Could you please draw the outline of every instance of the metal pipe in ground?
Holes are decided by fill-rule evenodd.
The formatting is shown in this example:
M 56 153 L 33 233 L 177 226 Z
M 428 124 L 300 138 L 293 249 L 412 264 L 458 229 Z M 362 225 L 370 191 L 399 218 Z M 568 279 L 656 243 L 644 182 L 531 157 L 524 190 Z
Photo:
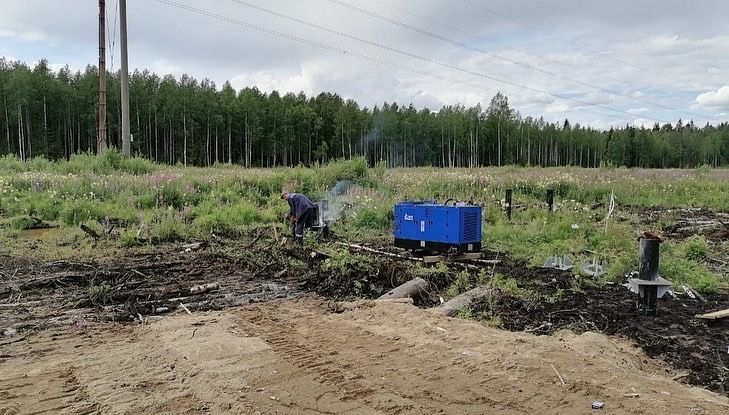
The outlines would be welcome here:
M 655 281 L 658 279 L 660 239 L 650 238 L 644 237 L 640 239 L 639 248 L 640 267 L 639 268 L 639 279 L 649 281 Z M 657 315 L 658 285 L 645 285 L 643 289 L 642 295 L 640 299 L 640 307 L 646 315 Z
M 548 207 L 548 211 L 553 212 L 554 211 L 553 207 L 554 203 L 554 189 L 547 189 L 546 194 L 546 200 Z
M 652 281 L 656 280 L 658 276 L 659 260 L 659 249 L 661 240 L 657 239 L 641 238 L 639 246 L 639 255 L 640 261 L 639 278 Z
M 505 201 L 506 205 L 506 211 L 508 220 L 511 221 L 512 217 L 512 189 L 506 189 Z

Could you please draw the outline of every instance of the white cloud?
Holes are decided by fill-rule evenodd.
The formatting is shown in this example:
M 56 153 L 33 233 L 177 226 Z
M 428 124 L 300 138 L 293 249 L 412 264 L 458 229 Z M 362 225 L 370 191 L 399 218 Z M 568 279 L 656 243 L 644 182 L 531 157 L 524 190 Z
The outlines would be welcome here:
M 592 92 L 587 94 L 579 100 L 581 100 L 593 105 L 602 105 L 611 103 L 612 101 L 611 97 L 607 93 L 603 93 Z
M 564 102 L 559 102 L 561 103 L 555 103 L 548 106 L 545 109 L 546 112 L 551 114 L 558 113 L 565 113 L 569 111 L 570 111 L 570 105 Z
M 642 127 L 648 129 L 652 128 L 654 125 L 656 121 L 643 118 L 637 118 L 632 121 L 632 125 L 637 128 Z
M 160 74 L 171 74 L 176 76 L 181 75 L 183 71 L 180 66 L 173 63 L 166 59 L 157 59 L 149 66 L 149 70 L 155 73 Z
M 635 117 L 686 118 L 692 100 L 697 112 L 724 112 L 729 107 L 716 104 L 729 67 L 729 28 L 724 21 L 729 12 L 729 1 L 707 0 L 686 7 L 684 0 L 662 0 L 660 9 L 647 2 L 617 0 L 578 7 L 578 0 L 566 0 L 547 5 L 529 0 L 500 1 L 492 8 L 535 27 L 548 27 L 558 37 L 588 46 L 584 48 L 558 41 L 496 16 L 485 14 L 463 2 L 445 2 L 438 0 L 397 0 L 396 8 L 417 12 L 424 20 L 374 1 L 356 5 L 489 52 L 483 53 L 433 39 L 322 0 L 295 2 L 288 0 L 254 1 L 259 5 L 313 23 L 466 70 L 465 72 L 432 64 L 407 56 L 304 26 L 241 6 L 236 2 L 201 2 L 178 0 L 195 7 L 353 53 L 343 54 L 213 19 L 156 2 L 130 2 L 128 6 L 130 53 L 130 68 L 147 68 L 161 75 L 187 73 L 199 79 L 210 78 L 219 86 L 227 79 L 237 88 L 255 84 L 260 90 L 314 94 L 325 91 L 353 98 L 364 106 L 393 101 L 439 110 L 440 106 L 458 104 L 487 106 L 495 91 L 502 91 L 523 115 L 545 115 L 599 128 L 629 123 Z M 30 62 L 45 58 L 54 63 L 53 70 L 67 63 L 73 68 L 83 68 L 97 59 L 97 9 L 86 0 L 0 0 L 0 41 L 2 52 Z M 399 69 L 356 58 L 354 53 L 390 62 Z M 594 115 L 612 112 L 595 106 L 608 107 L 635 115 Z M 581 104 L 554 95 L 575 97 L 592 105 Z M 117 38 L 113 62 L 116 70 L 119 64 Z M 114 19 L 113 3 L 107 2 L 109 18 Z M 415 69 L 415 73 L 402 69 L 403 65 Z M 441 78 L 433 77 L 416 72 L 429 72 Z M 656 110 L 667 106 L 678 110 Z
M 0 28 L 0 38 L 6 38 L 17 39 L 21 41 L 30 43 L 47 42 L 51 42 L 52 38 L 46 33 L 40 30 L 36 29 L 26 29 L 22 30 L 5 28 Z
M 309 74 L 302 72 L 285 77 L 275 75 L 269 71 L 261 71 L 251 74 L 241 74 L 234 76 L 231 80 L 231 85 L 236 89 L 240 89 L 245 87 L 254 86 L 265 92 L 269 92 L 276 90 L 282 95 L 289 92 L 296 93 L 303 91 L 308 94 L 312 94 L 313 90 L 312 86 L 313 80 Z
M 698 106 L 705 108 L 729 109 L 729 85 L 727 86 L 723 86 L 715 91 L 711 91 L 705 92 L 701 94 L 696 97 L 695 102 Z
M 545 93 L 537 93 L 526 97 L 526 101 L 530 103 L 537 104 L 545 105 L 553 103 L 555 100 L 553 97 Z
M 650 111 L 648 108 L 644 107 L 639 107 L 641 108 L 633 108 L 627 109 L 627 112 L 633 114 L 639 114 L 646 113 Z

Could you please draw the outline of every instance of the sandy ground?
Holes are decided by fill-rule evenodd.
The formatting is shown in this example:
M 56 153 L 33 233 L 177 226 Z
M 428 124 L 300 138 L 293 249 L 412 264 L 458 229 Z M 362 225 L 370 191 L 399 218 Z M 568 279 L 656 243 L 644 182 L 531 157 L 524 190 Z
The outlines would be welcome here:
M 0 414 L 205 414 L 655 414 L 729 414 L 729 398 L 673 381 L 664 367 L 641 354 L 626 342 L 589 332 L 579 336 L 567 332 L 541 337 L 498 330 L 473 322 L 443 317 L 407 304 L 358 302 L 335 308 L 318 298 L 264 303 L 217 312 L 182 314 L 137 326 L 104 325 L 74 326 L 49 330 L 13 343 L 3 343 L 0 353 Z M 595 412 L 590 407 L 594 400 L 605 401 L 605 408 Z M 564 378 L 563 386 L 555 370 Z

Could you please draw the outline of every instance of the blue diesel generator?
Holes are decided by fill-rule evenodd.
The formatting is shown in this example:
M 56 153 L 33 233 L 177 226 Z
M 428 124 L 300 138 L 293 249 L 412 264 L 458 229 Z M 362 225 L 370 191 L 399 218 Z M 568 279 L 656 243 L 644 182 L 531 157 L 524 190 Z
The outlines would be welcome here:
M 394 238 L 395 246 L 415 250 L 438 251 L 455 251 L 460 253 L 473 252 L 481 252 L 481 230 L 482 208 L 478 206 L 459 203 L 452 205 L 429 202 L 416 202 L 410 201 L 397 203 L 394 208 Z

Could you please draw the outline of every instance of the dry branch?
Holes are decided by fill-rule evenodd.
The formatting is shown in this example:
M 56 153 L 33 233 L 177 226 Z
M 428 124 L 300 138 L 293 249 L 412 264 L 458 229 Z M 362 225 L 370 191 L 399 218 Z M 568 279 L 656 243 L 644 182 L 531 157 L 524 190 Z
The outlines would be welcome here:
M 422 262 L 423 260 L 422 258 L 406 256 L 393 253 L 385 251 L 378 250 L 364 246 L 355 244 L 351 244 L 340 242 L 336 242 L 337 245 L 345 246 L 349 248 L 373 253 L 380 255 L 409 260 Z
M 197 285 L 190 288 L 190 293 L 193 294 L 200 294 L 205 293 L 211 291 L 217 290 L 220 288 L 220 284 L 216 282 L 212 283 L 209 283 L 201 285 Z

